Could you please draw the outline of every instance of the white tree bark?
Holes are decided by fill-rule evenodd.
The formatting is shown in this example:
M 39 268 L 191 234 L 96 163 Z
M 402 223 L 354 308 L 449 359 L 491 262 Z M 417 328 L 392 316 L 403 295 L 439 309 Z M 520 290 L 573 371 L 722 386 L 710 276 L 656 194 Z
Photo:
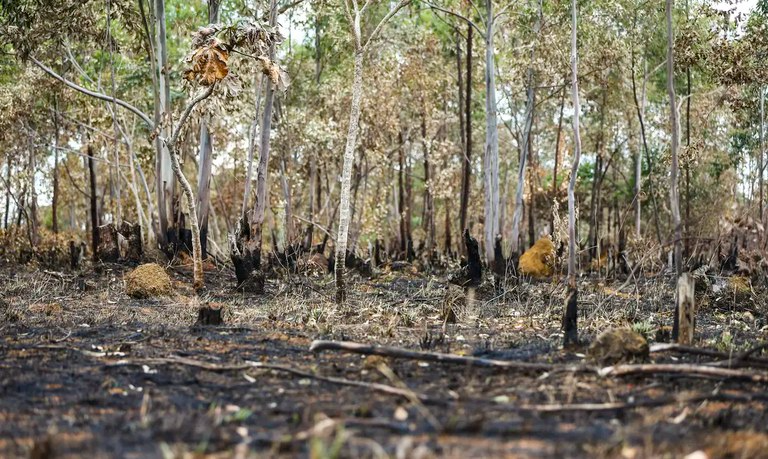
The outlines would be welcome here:
M 355 46 L 354 63 L 354 75 L 352 89 L 352 96 L 347 138 L 343 159 L 340 197 L 338 234 L 336 239 L 334 273 L 336 281 L 336 302 L 341 303 L 345 300 L 346 294 L 344 276 L 350 219 L 351 215 L 350 203 L 351 187 L 351 177 L 354 160 L 354 153 L 359 129 L 360 105 L 363 87 L 363 60 L 365 51 L 372 40 L 376 37 L 385 23 L 403 7 L 407 4 L 410 0 L 400 0 L 376 26 L 367 40 L 363 41 L 361 29 L 362 14 L 370 4 L 370 0 L 367 0 L 363 6 L 359 7 L 358 2 L 353 0 L 350 8 L 349 2 L 345 1 L 345 12 L 352 25 L 352 29 Z
M 486 61 L 485 74 L 486 96 L 486 137 L 484 157 L 484 232 L 486 261 L 490 267 L 494 261 L 494 249 L 495 239 L 499 232 L 499 165 L 498 142 L 497 107 L 495 87 L 495 67 L 493 38 L 494 34 L 494 27 L 493 4 L 492 0 L 486 0 L 487 21 L 486 40 Z
M 569 242 L 568 273 L 569 286 L 575 288 L 576 284 L 576 226 L 575 189 L 581 153 L 581 143 L 579 123 L 580 107 L 578 76 L 577 24 L 577 0 L 572 0 L 571 58 L 572 88 L 573 111 L 574 153 L 568 190 L 568 220 Z
M 675 267 L 677 278 L 682 272 L 681 225 L 678 185 L 678 172 L 679 124 L 674 81 L 674 33 L 672 20 L 674 0 L 666 0 L 666 11 L 667 41 L 668 48 L 667 53 L 667 85 L 670 107 L 671 153 L 670 186 L 670 204 L 674 234 L 674 249 Z
M 343 302 L 346 295 L 344 281 L 344 274 L 350 218 L 351 177 L 354 160 L 354 152 L 359 128 L 360 104 L 362 96 L 363 72 L 363 56 L 364 50 L 360 49 L 355 51 L 354 62 L 354 74 L 351 105 L 346 146 L 344 152 L 342 173 L 338 231 L 336 245 L 334 272 L 336 279 L 337 292 L 336 296 L 337 302 Z M 359 38 L 360 30 L 360 16 L 356 14 L 354 32 Z

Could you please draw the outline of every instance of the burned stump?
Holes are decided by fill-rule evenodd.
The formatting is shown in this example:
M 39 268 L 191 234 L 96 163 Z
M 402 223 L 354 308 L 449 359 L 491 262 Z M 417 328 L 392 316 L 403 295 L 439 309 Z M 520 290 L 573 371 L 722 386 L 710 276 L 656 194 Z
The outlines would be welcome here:
M 261 249 L 260 247 L 261 239 L 258 228 L 253 232 L 247 220 L 246 216 L 242 216 L 235 234 L 230 234 L 229 238 L 230 252 L 230 257 L 233 263 L 237 280 L 237 284 L 236 288 L 238 291 L 255 293 L 260 294 L 264 293 L 264 288 L 265 278 L 263 273 L 260 268 L 261 262 Z
M 98 227 L 98 241 L 96 256 L 96 260 L 107 263 L 115 263 L 120 259 L 120 254 L 118 232 L 114 224 L 111 223 Z
M 223 317 L 223 305 L 216 303 L 210 303 L 200 307 L 198 311 L 198 316 L 196 324 L 198 326 L 216 326 L 224 324 Z
M 120 240 L 120 254 L 123 259 L 133 262 L 137 262 L 141 261 L 143 255 L 143 251 L 141 230 L 141 226 L 137 224 L 132 224 L 125 221 L 121 225 L 117 235 Z

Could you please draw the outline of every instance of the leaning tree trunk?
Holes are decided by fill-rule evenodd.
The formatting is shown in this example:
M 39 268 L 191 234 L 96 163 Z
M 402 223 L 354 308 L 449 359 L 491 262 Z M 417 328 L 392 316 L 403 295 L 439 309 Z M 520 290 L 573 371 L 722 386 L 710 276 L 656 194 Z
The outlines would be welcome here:
M 485 220 L 484 225 L 484 237 L 486 261 L 489 267 L 494 265 L 494 246 L 496 237 L 499 233 L 499 168 L 498 145 L 497 106 L 496 99 L 495 84 L 494 33 L 494 27 L 493 4 L 492 0 L 486 0 L 487 19 L 486 42 L 486 60 L 485 75 L 486 97 L 486 137 L 484 159 Z
M 764 218 L 764 197 L 763 192 L 764 186 L 765 150 L 764 112 L 765 96 L 765 87 L 760 86 L 759 104 L 760 116 L 759 135 L 760 153 L 759 151 L 760 163 L 759 168 L 760 172 L 759 177 L 760 207 L 759 214 L 761 223 L 765 225 Z
M 670 186 L 670 203 L 674 233 L 674 258 L 676 278 L 679 278 L 682 272 L 681 221 L 678 190 L 678 157 L 679 135 L 678 116 L 675 92 L 674 77 L 674 34 L 672 22 L 673 0 L 666 0 L 667 54 L 667 85 L 670 107 L 671 153 Z M 673 340 L 677 340 L 679 333 L 678 301 L 676 301 L 673 330 Z
M 563 324 L 564 332 L 564 346 L 578 343 L 578 332 L 577 323 L 578 311 L 577 302 L 578 290 L 576 280 L 576 250 L 575 189 L 581 153 L 581 141 L 579 127 L 580 108 L 578 78 L 577 25 L 577 0 L 572 0 L 571 58 L 573 115 L 574 147 L 574 154 L 568 191 L 568 215 L 569 237 L 568 278 L 568 291 Z
M 356 49 L 354 59 L 354 77 L 352 89 L 352 96 L 347 139 L 343 160 L 339 217 L 339 225 L 336 246 L 334 272 L 336 280 L 336 302 L 341 303 L 346 299 L 346 291 L 344 281 L 344 274 L 350 216 L 350 204 L 351 178 L 355 147 L 359 128 L 358 124 L 360 115 L 360 104 L 362 96 L 363 74 L 363 49 Z M 358 36 L 360 24 L 358 16 L 355 25 L 355 32 Z

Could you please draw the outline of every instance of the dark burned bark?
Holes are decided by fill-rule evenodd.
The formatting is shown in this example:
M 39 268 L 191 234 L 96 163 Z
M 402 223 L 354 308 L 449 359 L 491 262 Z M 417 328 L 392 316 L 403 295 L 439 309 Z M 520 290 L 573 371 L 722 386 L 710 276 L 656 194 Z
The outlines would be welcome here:
M 93 148 L 90 144 L 87 148 L 87 157 L 89 173 L 90 189 L 90 214 L 92 238 L 92 253 L 95 261 L 98 259 L 99 236 L 99 231 L 97 203 L 96 188 L 97 188 L 94 164 Z
M 120 255 L 118 233 L 116 227 L 111 223 L 98 227 L 97 228 L 99 243 L 97 247 L 96 260 L 107 263 L 114 263 L 118 262 Z
M 261 263 L 261 236 L 252 230 L 260 231 L 260 226 L 257 228 L 252 228 L 247 221 L 247 216 L 244 215 L 239 222 L 238 228 L 235 235 L 230 235 L 230 255 L 235 268 L 235 272 L 237 280 L 237 290 L 258 293 L 264 293 L 264 276 L 260 269 Z
M 143 249 L 141 231 L 141 226 L 137 224 L 133 224 L 123 221 L 118 231 L 120 242 L 125 241 L 125 244 L 122 244 L 121 255 L 125 260 L 132 262 L 140 262 L 143 254 Z
M 502 235 L 497 235 L 495 239 L 494 252 L 494 257 L 493 270 L 498 284 L 504 278 L 506 274 L 507 262 L 503 256 L 502 241 Z
M 79 269 L 82 265 L 82 263 L 86 253 L 86 245 L 83 241 L 79 244 L 76 244 L 74 240 L 69 240 L 70 264 L 71 269 Z
M 575 346 L 579 344 L 578 339 L 577 321 L 578 309 L 577 302 L 578 290 L 575 285 L 569 285 L 565 305 L 565 313 L 563 321 L 564 337 L 564 347 Z
M 464 240 L 467 253 L 467 278 L 468 280 L 467 285 L 479 285 L 482 279 L 482 266 L 478 242 L 470 234 L 468 229 L 464 229 Z
M 466 141 L 462 169 L 462 182 L 460 206 L 459 210 L 460 214 L 460 231 L 464 232 L 467 228 L 467 216 L 470 191 L 472 140 L 472 120 L 471 113 L 472 91 L 472 53 L 473 29 L 471 24 L 467 24 L 467 36 L 466 43 L 467 51 L 466 65 L 467 71 L 465 103 L 465 116 L 464 114 L 466 134 L 465 137 Z
M 224 322 L 222 314 L 223 310 L 220 304 L 210 303 L 200 307 L 198 311 L 198 316 L 196 324 L 198 326 L 215 326 L 222 325 Z

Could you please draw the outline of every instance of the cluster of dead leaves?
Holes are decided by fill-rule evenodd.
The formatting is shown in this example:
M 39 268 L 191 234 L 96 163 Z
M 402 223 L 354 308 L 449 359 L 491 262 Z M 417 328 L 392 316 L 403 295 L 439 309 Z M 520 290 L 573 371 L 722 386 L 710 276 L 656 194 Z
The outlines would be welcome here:
M 196 49 L 188 56 L 187 61 L 192 65 L 184 73 L 184 77 L 187 81 L 196 82 L 204 86 L 210 86 L 224 79 L 229 73 L 229 68 L 227 62 L 229 58 L 229 52 L 219 41 L 214 39 Z

